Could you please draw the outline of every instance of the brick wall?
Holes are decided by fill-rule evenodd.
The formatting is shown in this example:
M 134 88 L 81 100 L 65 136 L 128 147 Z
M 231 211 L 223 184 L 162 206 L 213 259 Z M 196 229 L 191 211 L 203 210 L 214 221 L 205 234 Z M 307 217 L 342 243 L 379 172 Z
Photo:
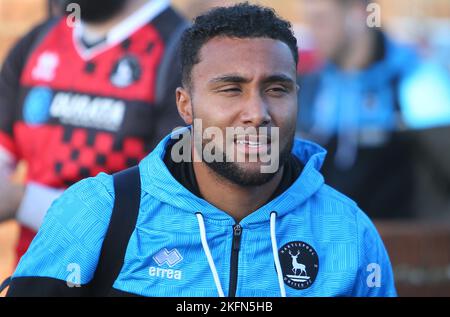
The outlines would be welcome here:
M 385 222 L 377 221 L 376 225 L 388 251 L 392 264 L 395 276 L 397 291 L 400 296 L 450 296 L 450 224 L 443 222 L 436 222 L 432 223 L 418 220 L 416 221 L 401 221 Z

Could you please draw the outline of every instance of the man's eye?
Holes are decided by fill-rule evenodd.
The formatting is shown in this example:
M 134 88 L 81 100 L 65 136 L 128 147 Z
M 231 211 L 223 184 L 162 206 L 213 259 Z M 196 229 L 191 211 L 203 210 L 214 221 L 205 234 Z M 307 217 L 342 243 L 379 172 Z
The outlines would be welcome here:
M 271 87 L 267 89 L 267 92 L 271 93 L 280 94 L 284 94 L 289 92 L 289 90 L 287 88 L 279 86 L 275 87 Z
M 225 88 L 227 89 L 223 89 L 219 90 L 219 92 L 230 93 L 237 93 L 241 91 L 240 88 Z

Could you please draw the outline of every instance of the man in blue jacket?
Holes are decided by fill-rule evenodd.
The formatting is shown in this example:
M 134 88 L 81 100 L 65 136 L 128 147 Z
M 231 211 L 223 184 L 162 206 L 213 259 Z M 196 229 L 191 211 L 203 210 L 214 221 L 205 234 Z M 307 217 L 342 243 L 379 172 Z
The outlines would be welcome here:
M 367 0 L 316 0 L 302 2 L 306 21 L 311 29 L 318 53 L 324 61 L 323 66 L 314 73 L 299 76 L 301 91 L 299 98 L 298 133 L 328 148 L 328 155 L 321 171 L 328 184 L 356 201 L 371 218 L 410 218 L 416 216 L 445 215 L 449 205 L 449 191 L 445 189 L 450 182 L 448 158 L 442 151 L 449 137 L 450 110 L 448 73 L 422 60 L 412 47 L 396 42 L 382 29 L 373 26 L 377 5 Z
M 271 9 L 247 4 L 241 4 L 227 8 L 217 8 L 197 18 L 182 38 L 183 87 L 176 91 L 179 114 L 189 126 L 168 136 L 140 163 L 137 175 L 136 169 L 113 176 L 102 174 L 73 185 L 49 210 L 45 222 L 14 275 L 9 292 L 9 296 L 95 296 L 99 295 L 272 297 L 279 296 L 395 296 L 396 292 L 389 258 L 375 227 L 355 203 L 326 185 L 319 171 L 326 152 L 314 143 L 294 139 L 297 111 L 296 67 L 298 60 L 297 45 L 289 23 L 279 18 Z

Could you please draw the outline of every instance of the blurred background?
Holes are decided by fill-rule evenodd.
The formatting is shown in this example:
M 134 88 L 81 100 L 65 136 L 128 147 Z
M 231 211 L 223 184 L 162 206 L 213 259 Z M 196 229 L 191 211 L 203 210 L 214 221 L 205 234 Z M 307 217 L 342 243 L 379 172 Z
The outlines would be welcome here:
M 357 201 L 375 222 L 389 252 L 395 273 L 399 296 L 450 296 L 450 132 L 450 79 L 450 0 L 379 0 L 374 2 L 358 0 L 268 0 L 264 1 L 248 1 L 273 7 L 281 16 L 291 21 L 299 40 L 300 62 L 298 73 L 301 90 L 298 135 L 320 142 L 330 151 L 329 164 L 325 166 L 327 177 L 333 185 Z M 0 65 L 13 44 L 37 23 L 59 12 L 48 0 L 0 0 Z M 0 281 L 12 273 L 14 262 L 14 249 L 18 234 L 18 227 L 14 220 L 0 225 Z M 172 0 L 173 5 L 190 20 L 206 9 L 218 5 L 236 3 L 240 1 Z M 380 88 L 391 73 L 408 76 L 402 84 L 393 88 L 400 105 L 390 108 L 383 103 L 384 93 L 390 89 Z M 336 82 L 340 82 L 350 91 L 357 86 L 351 96 L 344 95 L 329 103 L 326 98 L 328 92 L 340 89 Z M 347 105 L 365 103 L 369 104 L 363 114 Z M 14 178 L 20 180 L 26 172 L 26 165 L 21 163 Z M 326 116 L 322 106 L 337 111 Z M 395 122 L 398 111 L 402 117 L 401 123 Z M 370 52 L 368 60 L 364 58 L 364 48 Z M 344 111 L 350 111 L 348 116 L 339 121 Z M 369 97 L 360 92 L 370 91 Z

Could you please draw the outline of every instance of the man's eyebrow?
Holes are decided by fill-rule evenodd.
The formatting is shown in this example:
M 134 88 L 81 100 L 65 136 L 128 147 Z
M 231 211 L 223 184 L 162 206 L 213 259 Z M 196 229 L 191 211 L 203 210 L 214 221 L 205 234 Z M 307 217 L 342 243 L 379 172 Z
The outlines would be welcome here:
M 209 80 L 209 83 L 213 83 L 211 84 L 218 83 L 247 83 L 251 81 L 250 79 L 242 77 L 242 76 L 234 74 L 225 74 L 227 75 L 222 75 Z
M 286 75 L 282 74 L 275 74 L 277 75 L 272 75 L 268 77 L 263 80 L 263 83 L 269 83 L 278 82 L 291 84 L 295 84 L 297 82 L 290 77 Z
M 215 84 L 213 83 L 248 83 L 252 80 L 242 76 L 234 74 L 226 74 L 228 75 L 224 75 L 216 77 L 210 80 L 209 83 Z M 275 74 L 263 79 L 263 83 L 281 82 L 286 83 L 295 84 L 294 80 L 288 76 L 283 74 Z

